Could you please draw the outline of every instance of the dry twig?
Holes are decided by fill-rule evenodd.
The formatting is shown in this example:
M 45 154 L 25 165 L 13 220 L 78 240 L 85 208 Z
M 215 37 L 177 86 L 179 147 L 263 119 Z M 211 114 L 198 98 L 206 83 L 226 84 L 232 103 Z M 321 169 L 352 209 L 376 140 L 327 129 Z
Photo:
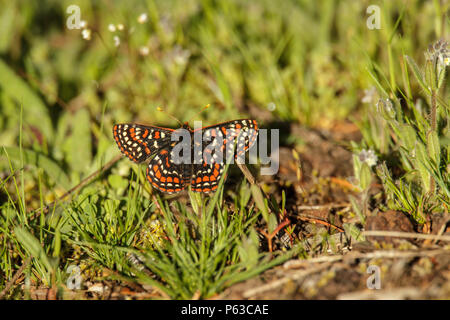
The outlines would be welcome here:
M 422 239 L 427 240 L 446 241 L 450 241 L 450 236 L 442 235 L 423 234 L 419 233 L 414 233 L 404 232 L 394 231 L 372 230 L 370 231 L 364 231 L 363 234 L 365 236 L 377 236 L 392 237 L 405 238 Z

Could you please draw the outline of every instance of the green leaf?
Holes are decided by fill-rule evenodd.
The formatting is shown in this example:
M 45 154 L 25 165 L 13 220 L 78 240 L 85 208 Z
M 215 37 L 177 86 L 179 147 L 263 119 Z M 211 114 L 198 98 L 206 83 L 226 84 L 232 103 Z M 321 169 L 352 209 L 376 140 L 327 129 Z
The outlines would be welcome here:
M 439 166 L 440 160 L 440 145 L 438 136 L 436 132 L 434 131 L 430 131 L 427 136 L 427 145 L 428 153 L 436 165 Z
M 58 226 L 55 231 L 54 245 L 53 256 L 53 257 L 58 258 L 61 252 L 61 234 L 60 227 Z
M 119 175 L 115 174 L 112 174 L 108 176 L 108 182 L 114 190 L 115 189 L 123 189 L 127 187 L 128 185 L 128 181 L 129 180 L 125 179 Z
M 361 166 L 362 164 L 358 156 L 358 155 L 353 154 L 352 156 L 353 162 L 354 175 L 355 177 L 359 177 L 360 176 Z
M 45 105 L 39 97 L 22 78 L 19 77 L 4 61 L 0 59 L 0 86 L 3 92 L 15 100 L 18 105 L 23 105 L 23 110 L 24 120 L 26 124 L 31 124 L 41 130 L 47 139 L 51 140 L 53 136 L 53 130 L 51 120 L 47 109 Z M 20 110 L 18 106 L 18 112 Z
M 357 242 L 365 241 L 365 238 L 363 234 L 361 229 L 356 226 L 355 224 L 345 223 L 343 225 L 346 235 L 350 236 L 353 239 Z
M 238 249 L 239 255 L 242 262 L 247 270 L 250 270 L 256 267 L 258 263 L 259 254 L 258 250 L 259 246 L 259 242 L 257 234 L 253 227 L 251 229 L 248 237 L 244 235 L 242 238 L 242 242 Z
M 363 212 L 363 208 L 361 208 L 359 204 L 357 202 L 356 198 L 352 196 L 349 196 L 349 199 L 354 211 L 359 218 L 362 223 L 365 224 L 366 218 Z
M 29 232 L 23 228 L 19 227 L 14 228 L 14 232 L 18 240 L 25 249 L 32 257 L 45 266 L 48 271 L 52 271 L 54 269 L 52 264 L 38 240 Z
M 189 193 L 190 201 L 193 211 L 196 212 L 194 213 L 200 216 L 201 214 L 202 202 L 202 198 L 200 193 L 194 192 L 190 190 L 189 189 L 188 195 Z
M 431 90 L 435 91 L 436 89 L 436 77 L 434 67 L 432 61 L 428 60 L 427 59 L 425 66 L 425 78 L 426 82 L 431 89 Z
M 270 233 L 274 232 L 278 225 L 278 223 L 276 215 L 274 213 L 270 213 L 269 215 L 268 228 L 269 233 Z
M 409 124 L 399 125 L 399 133 L 401 141 L 404 146 L 408 151 L 412 151 L 414 149 L 416 141 L 417 141 L 417 137 L 415 129 L 410 125 Z
M 363 162 L 361 167 L 359 179 L 360 188 L 363 190 L 365 190 L 370 186 L 371 180 L 371 172 L 370 168 L 367 163 Z
M 422 73 L 417 65 L 414 60 L 407 55 L 404 56 L 409 65 L 419 84 L 422 88 L 427 94 L 430 94 L 430 91 L 423 78 L 423 77 Z
M 60 186 L 67 190 L 71 187 L 69 179 L 61 167 L 55 162 L 49 158 L 44 155 L 39 153 L 32 150 L 22 149 L 24 165 L 25 164 L 34 166 L 38 168 L 42 168 L 50 178 Z M 0 155 L 8 156 L 11 160 L 20 162 L 20 147 L 5 147 L 0 151 Z
M 70 137 L 69 142 L 68 149 L 66 149 L 68 153 L 68 159 L 70 162 L 72 168 L 77 172 L 82 173 L 86 171 L 90 165 L 92 160 L 91 147 L 90 117 L 88 111 L 84 109 L 80 109 L 75 115 L 72 124 L 72 134 Z
M 430 173 L 427 168 L 429 163 L 425 146 L 421 142 L 417 142 L 415 150 L 416 155 L 415 164 L 416 169 L 418 170 L 421 177 L 423 186 L 424 186 L 425 192 L 429 192 L 430 190 Z
M 251 188 L 252 195 L 256 205 L 261 212 L 266 223 L 269 223 L 269 214 L 261 189 L 256 185 L 252 185 Z
M 448 110 L 450 110 L 450 106 L 447 104 L 446 100 L 441 97 L 440 95 L 436 95 L 436 98 L 439 104 L 440 105 L 444 107 Z
M 241 208 L 245 208 L 249 201 L 251 196 L 251 191 L 247 183 L 245 181 L 241 184 L 239 192 L 239 198 L 240 206 Z
M 446 73 L 446 69 L 445 67 L 443 68 L 439 71 L 438 80 L 437 89 L 441 88 L 442 85 L 445 78 Z

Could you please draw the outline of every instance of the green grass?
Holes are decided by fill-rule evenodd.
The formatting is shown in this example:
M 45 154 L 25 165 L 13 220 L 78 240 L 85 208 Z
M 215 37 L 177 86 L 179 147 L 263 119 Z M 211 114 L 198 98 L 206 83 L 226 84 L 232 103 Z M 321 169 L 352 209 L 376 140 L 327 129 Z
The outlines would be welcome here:
M 238 171 L 239 180 L 221 185 L 217 193 L 202 196 L 192 193 L 180 199 L 156 194 L 149 186 L 140 167 L 123 158 L 63 199 L 58 199 L 89 176 L 102 168 L 119 154 L 111 133 L 114 122 L 133 122 L 175 127 L 175 123 L 165 113 L 157 112 L 158 105 L 182 121 L 193 118 L 205 104 L 211 104 L 211 108 L 195 117 L 207 124 L 245 117 L 256 118 L 263 128 L 275 125 L 299 124 L 318 129 L 331 130 L 334 124 L 347 119 L 357 123 L 363 136 L 362 143 L 353 143 L 356 184 L 362 194 L 350 200 L 360 221 L 364 224 L 370 201 L 369 184 L 378 178 L 383 183 L 385 200 L 378 209 L 393 208 L 407 212 L 419 224 L 449 204 L 449 140 L 447 84 L 426 61 L 424 54 L 428 45 L 440 38 L 448 38 L 448 4 L 430 1 L 299 1 L 125 1 L 124 2 L 50 1 L 43 2 L 7 1 L 1 2 L 0 25 L 4 35 L 0 39 L 0 293 L 28 257 L 34 257 L 23 272 L 26 288 L 41 284 L 59 289 L 62 298 L 69 276 L 68 267 L 79 264 L 86 279 L 102 279 L 101 270 L 110 270 L 120 280 L 153 285 L 170 298 L 211 297 L 233 284 L 256 275 L 292 257 L 307 256 L 303 243 L 297 240 L 289 249 L 268 253 L 268 242 L 261 231 L 274 232 L 278 222 L 278 215 L 285 212 L 286 195 L 282 193 L 265 198 L 260 189 L 250 186 Z M 92 34 L 89 41 L 82 39 L 81 30 L 68 30 L 66 8 L 71 4 L 78 4 Z M 367 104 L 361 103 L 363 91 L 375 85 L 377 97 L 392 100 L 395 117 L 384 109 L 376 109 L 376 99 Z M 366 8 L 373 3 L 381 8 L 381 30 L 368 30 Z M 364 149 L 373 149 L 380 161 L 372 168 L 356 156 Z M 294 149 L 302 144 L 302 138 L 287 132 L 288 147 Z M 21 298 L 24 294 L 17 286 L 6 293 L 8 298 Z M 109 32 L 108 24 L 124 24 L 124 31 Z M 345 229 L 353 237 L 359 230 L 353 223 Z M 140 25 L 136 18 L 146 12 L 149 20 Z M 120 46 L 114 46 L 114 36 L 120 37 Z M 429 120 L 433 107 L 436 121 Z
M 392 76 L 391 81 L 394 85 L 389 86 L 379 76 L 376 82 L 382 90 L 381 99 L 377 104 L 377 112 L 372 112 L 361 127 L 365 140 L 363 144 L 377 151 L 385 161 L 376 167 L 377 174 L 383 184 L 388 200 L 388 208 L 407 212 L 417 223 L 424 224 L 429 214 L 442 212 L 443 208 L 450 206 L 450 191 L 449 187 L 450 177 L 448 167 L 450 157 L 448 121 L 450 109 L 444 97 L 446 86 L 446 65 L 443 61 L 449 53 L 447 47 L 440 42 L 436 42 L 433 46 L 439 49 L 427 49 L 425 66 L 421 69 L 412 58 L 406 55 L 402 57 L 403 65 L 402 74 Z M 424 97 L 415 101 L 409 93 L 414 79 L 421 88 Z M 402 84 L 395 83 L 400 76 L 406 81 Z M 360 166 L 360 161 L 355 157 L 354 162 Z M 425 107 L 418 107 L 418 103 L 423 103 Z M 398 173 L 390 173 L 394 168 Z M 414 75 L 415 79 L 410 78 L 409 74 Z

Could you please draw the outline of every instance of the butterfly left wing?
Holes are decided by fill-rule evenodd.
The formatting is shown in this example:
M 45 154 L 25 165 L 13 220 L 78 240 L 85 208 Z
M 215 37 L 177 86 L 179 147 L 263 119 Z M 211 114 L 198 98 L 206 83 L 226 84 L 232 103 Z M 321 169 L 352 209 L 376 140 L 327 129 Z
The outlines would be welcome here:
M 136 124 L 116 124 L 113 128 L 113 134 L 116 142 L 121 152 L 127 156 L 128 158 L 136 163 L 140 163 L 144 161 L 154 154 L 160 149 L 164 147 L 170 143 L 170 136 L 173 131 L 173 129 L 151 126 L 147 126 Z

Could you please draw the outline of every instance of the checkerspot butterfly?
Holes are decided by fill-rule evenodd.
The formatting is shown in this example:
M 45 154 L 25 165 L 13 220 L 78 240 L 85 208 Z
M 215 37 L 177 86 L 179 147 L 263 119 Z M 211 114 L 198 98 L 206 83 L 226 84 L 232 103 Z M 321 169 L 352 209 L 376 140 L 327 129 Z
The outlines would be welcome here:
M 235 159 L 245 153 L 255 142 L 258 134 L 258 126 L 256 120 L 240 119 L 192 130 L 186 122 L 180 129 L 184 129 L 189 135 L 190 141 L 188 152 L 191 160 L 197 159 L 197 161 L 180 162 L 176 157 L 175 150 L 178 143 L 172 137 L 178 130 L 153 126 L 147 126 L 136 124 L 116 124 L 113 128 L 114 138 L 121 152 L 134 162 L 141 163 L 151 158 L 146 173 L 147 178 L 153 187 L 160 191 L 168 193 L 178 193 L 190 185 L 192 191 L 205 193 L 216 191 L 219 181 L 223 173 L 225 162 L 230 153 L 234 153 L 234 147 L 236 147 Z M 213 148 L 222 152 L 224 156 L 220 158 L 213 152 Z M 201 132 L 201 140 L 193 139 Z

